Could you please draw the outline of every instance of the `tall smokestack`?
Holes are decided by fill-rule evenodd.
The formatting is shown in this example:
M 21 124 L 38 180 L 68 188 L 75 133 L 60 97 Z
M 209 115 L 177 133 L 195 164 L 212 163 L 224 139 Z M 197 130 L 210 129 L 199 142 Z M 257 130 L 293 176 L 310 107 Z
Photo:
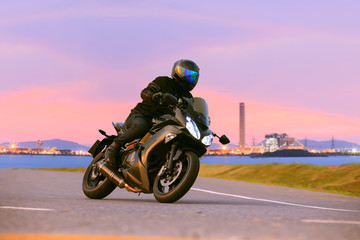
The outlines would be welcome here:
M 239 127 L 240 131 L 239 146 L 240 147 L 244 147 L 246 146 L 245 137 L 245 103 L 240 103 L 240 122 Z

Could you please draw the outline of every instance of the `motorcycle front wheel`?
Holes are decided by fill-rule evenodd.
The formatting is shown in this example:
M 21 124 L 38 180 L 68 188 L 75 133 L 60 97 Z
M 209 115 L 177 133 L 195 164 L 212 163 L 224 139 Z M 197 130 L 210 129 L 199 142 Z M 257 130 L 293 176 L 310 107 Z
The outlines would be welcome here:
M 182 197 L 189 191 L 196 179 L 198 174 L 200 165 L 198 156 L 194 152 L 188 151 L 183 153 L 179 160 L 175 162 L 173 170 L 171 174 L 165 173 L 161 175 L 156 177 L 153 186 L 153 193 L 157 201 L 164 203 L 172 203 L 178 200 Z
M 84 193 L 88 198 L 93 199 L 101 199 L 109 195 L 116 187 L 116 185 L 102 175 L 96 168 L 96 163 L 103 160 L 103 156 L 100 152 L 92 161 L 89 165 L 84 174 L 82 185 L 82 188 Z

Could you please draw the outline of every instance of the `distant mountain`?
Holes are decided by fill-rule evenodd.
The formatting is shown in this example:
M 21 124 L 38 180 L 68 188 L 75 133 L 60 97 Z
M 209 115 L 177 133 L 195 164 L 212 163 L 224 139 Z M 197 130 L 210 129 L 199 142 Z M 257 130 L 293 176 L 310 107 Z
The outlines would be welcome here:
M 75 142 L 58 139 L 53 139 L 51 140 L 44 140 L 40 142 L 43 142 L 42 149 L 46 149 L 48 150 L 55 147 L 59 150 L 86 151 L 89 149 L 89 146 L 81 145 Z M 301 144 L 306 145 L 308 149 L 321 150 L 328 149 L 332 149 L 332 140 L 324 141 L 317 141 L 308 139 L 298 140 Z M 339 140 L 334 140 L 334 149 L 343 149 L 360 148 L 360 145 L 355 143 Z M 16 143 L 17 147 L 21 148 L 25 148 L 29 147 L 31 149 L 35 149 L 39 146 L 37 145 L 38 141 L 29 141 L 23 142 Z M 223 145 L 219 143 L 213 143 L 209 148 L 213 150 L 217 149 L 221 149 Z M 224 145 L 228 148 L 226 149 L 230 149 L 238 145 L 229 143 L 231 144 Z M 0 144 L 1 146 L 9 147 L 10 143 L 6 142 Z M 258 145 L 265 144 L 265 141 L 263 141 Z
M 54 139 L 50 140 L 46 140 L 40 141 L 44 143 L 43 144 L 40 148 L 49 150 L 54 147 L 55 147 L 59 150 L 69 150 L 78 151 L 83 150 L 81 151 L 86 151 L 91 147 L 89 146 L 81 145 L 75 142 L 58 139 Z M 29 147 L 31 149 L 35 149 L 39 146 L 37 145 L 38 141 L 29 141 L 25 142 L 20 142 L 15 145 L 19 148 L 25 148 Z M 219 143 L 214 143 L 209 147 L 212 149 L 221 149 L 223 145 Z M 238 145 L 236 145 L 229 143 L 231 144 L 226 145 L 228 149 L 230 149 L 237 146 Z M 0 145 L 7 147 L 9 147 L 10 143 L 8 142 L 4 142 L 6 143 L 0 143 Z
M 308 139 L 304 139 L 302 140 L 298 140 L 298 141 L 309 149 L 319 150 L 330 149 L 334 148 L 335 149 L 345 149 L 360 148 L 360 145 L 355 143 L 339 140 L 334 140 L 334 146 L 332 146 L 332 140 L 324 141 L 317 141 Z
M 87 146 L 81 145 L 75 142 L 58 139 L 54 139 L 50 140 L 46 140 L 40 141 L 44 144 L 40 148 L 49 150 L 54 147 L 55 147 L 59 150 L 66 150 L 81 151 L 86 151 L 90 148 Z M 25 148 L 29 147 L 31 149 L 35 149 L 39 146 L 37 145 L 38 141 L 29 141 L 25 142 L 20 142 L 15 145 L 19 148 Z M 7 142 L 0 144 L 1 145 L 5 146 L 7 147 L 11 143 Z
M 317 150 L 332 149 L 332 140 L 326 141 L 319 141 L 307 139 L 302 139 L 304 140 L 298 140 L 301 144 L 306 145 L 307 148 L 313 150 Z M 334 140 L 334 149 L 342 150 L 345 149 L 360 148 L 360 145 L 355 143 L 339 140 Z M 211 150 L 221 149 L 223 145 L 219 143 L 213 143 L 210 147 Z M 234 147 L 238 147 L 238 145 L 229 143 L 231 144 L 226 145 L 227 149 L 231 149 Z M 258 144 L 259 145 L 265 145 L 265 140 Z

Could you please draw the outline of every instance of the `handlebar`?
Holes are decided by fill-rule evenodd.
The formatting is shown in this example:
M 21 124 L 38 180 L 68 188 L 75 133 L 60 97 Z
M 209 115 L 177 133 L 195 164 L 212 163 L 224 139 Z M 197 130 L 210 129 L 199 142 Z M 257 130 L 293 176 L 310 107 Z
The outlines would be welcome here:
M 164 102 L 172 105 L 176 105 L 178 102 L 178 100 L 174 95 L 167 93 L 165 94 L 164 95 L 163 100 Z

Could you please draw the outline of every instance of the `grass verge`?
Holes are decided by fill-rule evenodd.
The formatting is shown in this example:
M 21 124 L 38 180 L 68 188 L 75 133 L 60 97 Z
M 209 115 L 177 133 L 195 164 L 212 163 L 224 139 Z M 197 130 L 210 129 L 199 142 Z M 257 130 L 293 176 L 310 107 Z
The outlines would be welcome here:
M 79 167 L 77 168 L 39 168 L 35 170 L 39 170 L 52 171 L 61 171 L 76 172 L 85 172 L 86 170 L 86 168 L 83 168 Z
M 239 181 L 296 188 L 317 191 L 335 193 L 360 197 L 360 164 L 351 164 L 335 166 L 322 166 L 302 164 L 280 164 L 273 163 L 269 164 L 255 164 L 233 165 L 212 165 L 202 164 L 200 169 L 199 176 Z
M 252 164 L 230 165 L 223 164 L 219 165 L 213 165 L 201 164 L 199 176 L 206 177 L 255 183 L 288 187 L 324 192 L 334 193 L 360 197 L 360 164 L 350 164 L 334 166 L 321 166 L 295 163 L 291 164 L 282 164 L 270 163 L 268 164 Z M 47 168 L 42 170 L 70 171 L 74 172 L 84 172 L 87 168 Z

